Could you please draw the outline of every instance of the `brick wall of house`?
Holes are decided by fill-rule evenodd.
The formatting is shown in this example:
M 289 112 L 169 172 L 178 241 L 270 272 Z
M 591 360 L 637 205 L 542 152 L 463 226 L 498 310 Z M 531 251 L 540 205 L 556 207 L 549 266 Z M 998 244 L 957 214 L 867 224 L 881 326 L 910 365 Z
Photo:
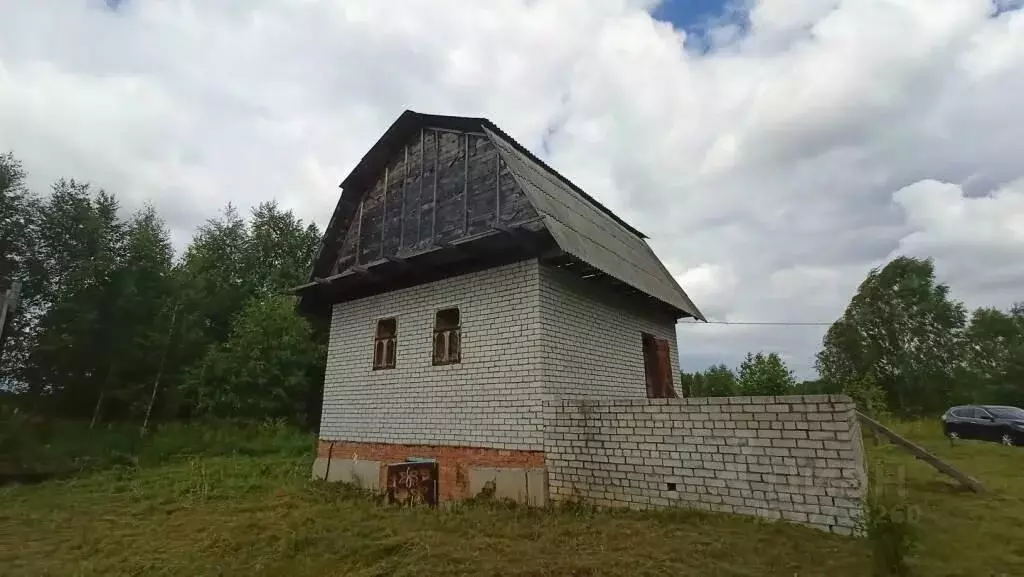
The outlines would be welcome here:
M 542 403 L 545 397 L 647 397 L 641 335 L 646 332 L 668 341 L 673 375 L 678 371 L 675 320 L 625 303 L 621 296 L 612 295 L 577 277 L 530 260 L 340 304 L 333 307 L 320 436 L 325 439 L 402 444 L 430 444 L 530 450 L 542 449 Z M 462 363 L 432 366 L 433 321 L 436 311 L 448 307 L 460 308 L 462 343 Z M 374 333 L 377 319 L 397 319 L 397 355 L 394 369 L 372 370 Z
M 333 309 L 320 436 L 324 439 L 396 444 L 486 447 L 501 449 L 541 450 L 542 391 L 539 366 L 538 265 L 535 259 L 335 305 Z M 437 309 L 459 307 L 461 320 L 462 363 L 432 366 L 433 321 Z M 378 318 L 397 318 L 397 343 L 396 368 L 381 370 L 372 369 L 374 333 Z
M 805 396 L 666 399 L 553 400 L 545 403 L 545 451 L 551 499 L 579 498 L 604 506 L 621 506 L 640 509 L 674 506 L 683 506 L 794 521 L 845 535 L 853 531 L 867 481 L 854 406 L 845 395 Z
M 622 397 L 645 398 L 647 394 L 642 342 L 642 333 L 648 333 L 668 341 L 673 376 L 679 372 L 675 319 L 626 303 L 622 297 L 612 294 L 595 283 L 556 268 L 541 266 L 540 271 L 540 317 L 542 346 L 541 373 L 549 394 L 554 397 Z

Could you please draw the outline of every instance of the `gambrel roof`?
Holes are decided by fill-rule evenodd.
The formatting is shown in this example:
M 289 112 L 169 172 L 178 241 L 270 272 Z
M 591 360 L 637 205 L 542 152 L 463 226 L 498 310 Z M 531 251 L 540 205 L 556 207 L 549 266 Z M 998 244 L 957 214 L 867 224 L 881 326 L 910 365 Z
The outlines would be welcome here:
M 485 136 L 495 148 L 500 162 L 511 174 L 514 183 L 530 205 L 531 225 L 539 223 L 560 251 L 677 311 L 680 316 L 705 320 L 703 315 L 648 245 L 645 236 L 545 163 L 487 119 L 423 114 L 406 110 L 362 159 L 341 185 L 343 193 L 326 232 L 311 275 L 311 282 L 297 290 L 307 289 L 332 276 L 331 264 L 338 258 L 339 240 L 352 225 L 361 199 L 377 177 L 413 136 L 425 128 Z

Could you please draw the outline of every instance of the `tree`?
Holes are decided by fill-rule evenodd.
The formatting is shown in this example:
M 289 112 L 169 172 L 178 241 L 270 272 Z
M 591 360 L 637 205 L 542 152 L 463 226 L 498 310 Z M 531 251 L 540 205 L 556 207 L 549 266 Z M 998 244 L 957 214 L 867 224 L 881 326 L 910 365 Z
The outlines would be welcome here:
M 704 372 L 702 376 L 702 383 L 701 396 L 716 397 L 732 396 L 738 394 L 738 386 L 736 376 L 733 371 L 723 364 L 719 364 L 708 368 Z
M 173 257 L 169 234 L 153 208 L 147 207 L 127 221 L 120 220 L 118 202 L 114 196 L 91 188 L 88 184 L 61 180 L 54 185 L 53 193 L 41 206 L 38 221 L 39 244 L 34 266 L 39 272 L 29 284 L 35 296 L 35 344 L 27 360 L 23 375 L 38 402 L 44 401 L 50 410 L 70 417 L 96 419 L 105 415 L 120 419 L 138 414 L 144 403 L 145 393 L 156 369 L 156 360 L 163 346 L 167 312 L 173 291 L 169 276 Z
M 117 298 L 112 291 L 123 245 L 124 225 L 117 218 L 117 200 L 102 191 L 93 191 L 88 184 L 62 180 L 55 184 L 51 195 L 42 206 L 39 224 L 38 268 L 41 273 L 33 290 L 38 298 L 37 343 L 28 360 L 27 377 L 38 399 L 46 396 L 55 410 L 69 416 L 85 414 L 92 407 L 110 372 L 115 353 L 110 345 L 118 327 L 114 315 Z
M 248 300 L 255 297 L 263 298 L 300 284 L 305 280 L 320 237 L 315 225 L 302 223 L 291 211 L 281 212 L 275 202 L 264 202 L 254 209 L 250 225 L 246 223 L 229 203 L 219 219 L 211 219 L 200 228 L 185 252 L 178 275 L 185 317 L 183 325 L 190 341 L 186 348 L 203 355 L 208 346 L 225 341 L 231 330 L 231 323 Z
M 959 389 L 957 401 L 999 404 L 1024 405 L 1024 303 L 1017 303 L 1006 312 L 993 308 L 979 308 L 973 312 L 967 331 L 967 366 L 963 377 L 972 386 Z
M 713 397 L 732 396 L 738 394 L 738 385 L 735 373 L 724 364 L 719 364 L 706 369 L 703 375 L 704 396 Z
M 111 409 L 123 415 L 137 416 L 143 413 L 151 383 L 155 378 L 167 344 L 172 309 L 177 304 L 172 275 L 173 252 L 168 231 L 152 207 L 148 206 L 134 215 L 127 224 L 121 259 L 108 289 L 110 298 L 114 300 L 107 312 L 107 326 L 116 328 L 116 332 L 107 340 L 113 356 L 110 379 L 101 395 L 105 393 L 114 402 Z
M 266 299 L 304 281 L 320 239 L 316 226 L 296 218 L 291 211 L 281 211 L 274 202 L 265 202 L 253 210 L 251 222 L 247 224 L 230 204 L 219 218 L 207 221 L 199 230 L 186 250 L 176 275 L 181 306 L 176 343 L 171 353 L 164 404 L 165 410 L 175 414 L 199 405 L 196 387 L 177 388 L 187 380 L 196 381 L 196 368 L 203 364 L 210 353 L 228 340 L 245 304 L 252 299 Z M 319 330 L 315 332 L 318 344 L 326 343 L 326 331 Z
M 320 233 L 313 223 L 306 225 L 290 211 L 281 212 L 276 202 L 262 202 L 253 211 L 249 228 L 248 257 L 254 294 L 262 296 L 268 296 L 305 282 L 308 278 L 311 263 L 320 241 Z
M 796 383 L 792 394 L 805 395 L 838 393 L 840 389 L 828 386 L 829 384 L 819 379 L 812 380 L 804 380 Z
M 719 364 L 698 372 L 681 374 L 681 386 L 685 397 L 720 397 L 737 395 L 737 387 L 735 373 L 724 364 Z
M 889 407 L 905 413 L 916 413 L 945 406 L 952 396 L 956 375 L 965 365 L 962 349 L 966 316 L 963 305 L 950 299 L 948 286 L 935 282 L 933 261 L 900 256 L 881 269 L 873 269 L 862 283 L 841 318 L 830 327 L 823 340 L 823 347 L 817 356 L 816 366 L 823 380 L 834 383 L 843 383 L 870 376 L 885 391 Z
M 33 213 L 31 205 L 34 199 L 24 185 L 25 174 L 21 164 L 11 153 L 0 155 L 0 293 L 10 287 L 10 282 L 22 274 L 26 257 L 32 242 L 28 235 L 30 230 Z
M 738 381 L 739 394 L 752 396 L 765 395 L 779 395 L 792 394 L 795 384 L 795 380 L 792 373 L 778 354 L 773 352 L 766 355 L 762 351 L 755 354 L 748 353 L 739 368 Z
M 700 372 L 692 373 L 681 372 L 679 376 L 680 382 L 679 392 L 682 397 L 686 398 L 698 396 L 699 385 L 697 382 L 700 376 Z
M 304 420 L 306 397 L 311 382 L 321 381 L 325 347 L 318 343 L 308 322 L 296 313 L 294 298 L 282 296 L 252 299 L 235 320 L 230 337 L 226 342 L 211 349 L 201 363 L 191 371 L 187 385 L 194 391 L 198 413 L 217 417 L 250 418 L 280 417 L 300 421 Z
M 307 323 L 282 304 L 280 291 L 304 282 L 321 237 L 315 224 L 303 222 L 271 201 L 257 205 L 247 223 L 232 206 L 200 227 L 180 260 L 175 261 L 168 231 L 154 208 L 148 206 L 125 220 L 115 196 L 73 179 L 57 180 L 45 200 L 27 190 L 22 165 L 10 154 L 0 155 L 0 290 L 5 290 L 12 279 L 23 281 L 19 310 L 7 348 L 8 354 L 0 368 L 0 388 L 14 391 L 33 410 L 75 418 L 136 419 L 146 412 L 154 389 L 156 417 L 183 416 L 193 413 L 257 416 L 252 406 L 291 407 L 292 415 L 318 412 L 320 377 L 298 378 L 301 372 L 318 371 L 325 347 L 327 332 L 324 323 Z M 237 362 L 250 350 L 263 350 L 262 359 L 274 359 L 266 376 L 243 372 L 222 390 L 204 372 L 224 377 L 224 367 Z M 276 339 L 288 344 L 283 353 L 274 357 Z M 271 396 L 250 395 L 256 383 Z M 254 335 L 277 334 L 260 343 Z M 152 387 L 160 372 L 160 388 Z
M 35 221 L 38 214 L 38 198 L 25 187 L 25 173 L 20 162 L 10 153 L 0 155 L 0 295 L 5 294 L 15 281 L 25 282 L 31 274 L 31 264 L 37 243 L 35 236 Z M 19 312 L 8 317 L 0 346 L 0 389 L 5 388 L 20 390 L 24 384 L 21 377 L 32 343 L 32 310 L 33 298 L 28 286 L 23 286 L 20 294 Z
M 181 295 L 187 314 L 195 323 L 199 348 L 202 352 L 210 344 L 224 341 L 230 332 L 232 320 L 254 293 L 254 273 L 249 267 L 254 259 L 247 253 L 249 238 L 247 226 L 234 207 L 229 204 L 218 219 L 208 220 L 197 232 L 185 252 L 179 277 Z

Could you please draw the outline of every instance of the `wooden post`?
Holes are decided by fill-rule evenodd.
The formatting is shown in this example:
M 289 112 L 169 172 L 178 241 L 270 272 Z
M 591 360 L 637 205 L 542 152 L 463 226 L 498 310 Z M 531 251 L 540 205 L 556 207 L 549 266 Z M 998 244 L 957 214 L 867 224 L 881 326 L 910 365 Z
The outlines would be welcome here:
M 401 205 L 399 221 L 399 231 L 400 237 L 398 251 L 399 254 L 404 250 L 405 234 L 406 206 L 407 186 L 409 174 L 409 156 L 408 154 L 409 146 L 407 143 L 403 148 L 404 155 Z
M 422 203 L 425 175 L 425 130 L 421 128 L 420 137 L 420 171 L 419 188 L 417 202 L 418 206 L 417 211 L 417 220 L 416 241 L 413 246 L 418 248 L 422 240 L 420 231 L 421 227 L 422 211 Z
M 383 187 L 381 213 L 382 213 L 380 237 L 381 246 L 380 247 L 379 258 L 384 258 L 384 249 L 386 237 L 387 217 L 388 219 L 387 206 L 387 202 L 390 172 L 390 167 L 385 167 L 384 183 Z
M 858 411 L 857 416 L 861 422 L 867 425 L 872 429 L 883 435 L 895 444 L 901 447 L 918 459 L 926 462 L 940 472 L 949 476 L 965 487 L 976 493 L 984 492 L 983 486 L 975 479 L 963 473 L 941 460 L 936 456 L 886 427 L 880 423 Z
M 494 224 L 497 225 L 501 222 L 500 216 L 501 206 L 500 185 L 501 169 L 501 156 L 497 145 L 495 145 L 496 167 L 496 174 L 495 183 L 496 187 L 495 210 Z
M 468 196 L 469 156 L 469 143 L 470 135 L 465 133 L 464 140 L 464 166 L 463 199 L 463 235 L 469 235 L 469 222 L 468 207 L 469 209 Z
M 365 199 L 365 192 L 364 197 L 359 202 L 357 213 L 357 220 L 356 224 L 357 228 L 356 235 L 354 259 L 354 264 L 356 265 L 360 264 L 361 238 L 361 229 L 363 214 L 363 203 Z
M 434 139 L 434 160 L 433 183 L 432 216 L 432 221 L 430 241 L 430 246 L 434 245 L 434 240 L 436 232 L 437 193 L 439 170 L 440 139 L 439 133 L 435 132 Z

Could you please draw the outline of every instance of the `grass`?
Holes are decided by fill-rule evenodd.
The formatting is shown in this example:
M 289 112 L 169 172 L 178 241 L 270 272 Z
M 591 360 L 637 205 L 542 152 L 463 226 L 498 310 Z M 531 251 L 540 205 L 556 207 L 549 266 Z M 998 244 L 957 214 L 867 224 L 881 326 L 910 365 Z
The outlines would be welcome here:
M 265 455 L 290 455 L 298 457 L 310 455 L 315 441 L 310 437 L 299 434 L 282 422 L 249 423 L 224 421 L 195 424 L 172 423 L 159 426 L 159 432 L 141 439 L 139 427 L 122 424 L 103 424 L 91 429 L 81 423 L 44 420 L 14 413 L 0 406 L 0 485 L 8 478 L 28 477 L 63 477 L 121 466 L 154 466 L 172 460 L 190 456 Z
M 751 518 L 680 511 L 651 513 L 599 512 L 581 508 L 538 510 L 492 504 L 474 504 L 439 510 L 405 510 L 385 506 L 351 489 L 308 480 L 312 452 L 304 435 L 277 433 L 280 450 L 255 454 L 219 454 L 215 451 L 153 451 L 161 457 L 37 485 L 0 488 L 0 573 L 6 576 L 235 575 L 333 576 L 440 575 L 674 575 L 685 576 L 826 575 L 836 577 L 871 574 L 870 549 L 865 542 L 784 523 L 767 524 Z M 1024 518 L 1024 484 L 1020 479 L 1024 450 L 964 441 L 952 447 L 929 425 L 901 425 L 903 432 L 982 481 L 991 491 L 983 496 L 962 492 L 950 481 L 891 446 L 868 446 L 875 478 L 888 491 L 904 492 L 921 532 L 921 546 L 909 563 L 914 575 L 1024 575 L 1024 542 L 1019 536 Z M 174 439 L 158 440 L 166 431 L 154 435 L 153 445 L 180 446 Z
M 905 495 L 911 516 L 918 524 L 921 546 L 911 564 L 916 574 L 938 576 L 968 575 L 975 576 L 1024 575 L 1024 507 L 1024 449 L 976 441 L 958 441 L 952 445 L 942 435 L 937 422 L 914 422 L 895 425 L 896 430 L 982 483 L 986 490 L 986 494 L 975 494 L 963 488 L 925 463 L 914 459 L 895 446 L 884 444 L 877 446 L 866 443 L 873 482 L 887 491 L 897 491 Z

